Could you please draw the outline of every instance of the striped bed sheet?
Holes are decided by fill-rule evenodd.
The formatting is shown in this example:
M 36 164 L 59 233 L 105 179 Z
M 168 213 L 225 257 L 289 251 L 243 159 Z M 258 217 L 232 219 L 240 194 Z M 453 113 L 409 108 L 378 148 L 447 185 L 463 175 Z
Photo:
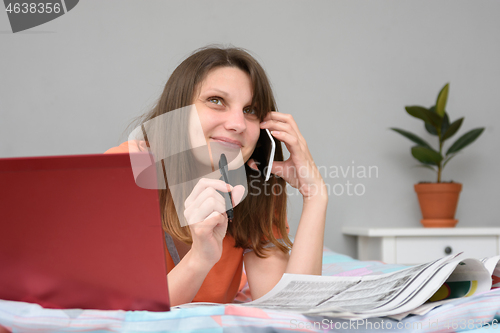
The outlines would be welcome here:
M 274 310 L 266 310 L 255 308 L 244 308 L 228 304 L 217 306 L 202 306 L 194 308 L 177 309 L 169 312 L 85 310 L 73 309 L 69 310 L 45 309 L 35 304 L 0 300 L 0 324 L 13 332 L 156 332 L 313 332 L 345 332 L 349 331 L 364 332 L 491 332 L 500 331 L 500 289 L 495 289 L 486 293 L 456 300 L 441 306 L 422 316 L 414 316 L 398 321 L 383 317 L 354 321 L 306 316 L 298 314 Z M 359 261 L 338 253 L 325 249 L 323 255 L 323 275 L 354 275 L 383 274 L 403 268 L 404 266 L 390 265 L 372 261 Z M 246 285 L 237 297 L 237 301 L 248 301 L 248 288 Z

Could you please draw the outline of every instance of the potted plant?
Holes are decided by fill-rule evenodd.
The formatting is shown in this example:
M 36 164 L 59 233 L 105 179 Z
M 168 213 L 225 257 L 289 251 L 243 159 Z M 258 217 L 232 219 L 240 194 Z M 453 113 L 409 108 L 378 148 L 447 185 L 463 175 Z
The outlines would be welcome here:
M 460 137 L 444 152 L 442 144 L 456 134 L 460 128 L 464 119 L 463 117 L 450 123 L 449 117 L 445 109 L 449 90 L 448 82 L 439 93 L 435 105 L 429 108 L 418 106 L 405 106 L 407 113 L 416 118 L 423 120 L 426 131 L 438 139 L 438 149 L 435 149 L 419 136 L 398 128 L 390 128 L 417 144 L 411 148 L 411 155 L 420 162 L 422 167 L 428 168 L 437 173 L 437 179 L 435 183 L 429 182 L 421 182 L 413 186 L 417 193 L 423 218 L 420 222 L 426 227 L 454 227 L 458 221 L 454 217 L 462 184 L 451 181 L 447 182 L 442 182 L 442 171 L 449 161 L 467 146 L 476 140 L 483 132 L 485 128 L 478 128 L 471 130 Z

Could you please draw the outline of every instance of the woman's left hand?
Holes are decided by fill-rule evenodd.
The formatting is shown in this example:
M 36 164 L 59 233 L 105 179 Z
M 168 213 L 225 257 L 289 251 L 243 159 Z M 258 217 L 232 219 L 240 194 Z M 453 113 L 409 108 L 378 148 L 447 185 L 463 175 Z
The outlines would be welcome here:
M 272 173 L 282 178 L 293 187 L 298 189 L 304 198 L 311 198 L 317 195 L 327 195 L 325 184 L 315 163 L 311 155 L 306 142 L 304 138 L 301 134 L 295 121 L 291 115 L 278 112 L 270 112 L 260 124 L 260 129 L 269 129 L 274 137 L 284 143 L 290 153 L 290 157 L 285 161 L 274 161 L 271 170 Z M 249 160 L 249 166 L 256 169 L 255 161 Z

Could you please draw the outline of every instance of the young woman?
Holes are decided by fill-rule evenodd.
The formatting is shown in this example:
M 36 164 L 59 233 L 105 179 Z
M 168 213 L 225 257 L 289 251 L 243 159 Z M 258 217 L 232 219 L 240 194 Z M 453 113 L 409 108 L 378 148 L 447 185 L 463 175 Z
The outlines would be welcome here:
M 295 121 L 291 115 L 278 112 L 269 82 L 263 69 L 248 52 L 237 48 L 206 47 L 196 51 L 179 65 L 171 75 L 160 98 L 152 110 L 138 120 L 141 125 L 168 112 L 191 105 L 196 107 L 206 143 L 215 142 L 230 145 L 241 149 L 248 182 L 253 181 L 245 198 L 240 203 L 244 190 L 240 185 L 230 189 L 222 180 L 204 178 L 199 180 L 185 201 L 184 216 L 190 225 L 181 228 L 168 184 L 159 192 L 163 227 L 172 244 L 166 250 L 169 291 L 172 305 L 198 301 L 227 303 L 233 301 L 242 280 L 242 268 L 244 263 L 252 299 L 257 299 L 272 289 L 285 272 L 300 274 L 321 274 L 325 218 L 328 199 L 326 187 Z M 288 237 L 286 215 L 286 182 L 298 190 L 303 198 L 303 209 L 293 245 Z M 264 129 L 269 129 L 276 142 L 276 155 L 271 171 L 274 176 L 266 183 L 261 168 L 270 149 L 270 141 Z M 228 224 L 224 197 L 219 193 L 229 191 L 233 193 L 234 221 Z M 139 145 L 129 141 L 106 152 L 113 153 L 141 150 Z M 282 141 L 290 152 L 290 158 L 283 162 Z M 164 130 L 156 130 L 160 134 L 178 130 L 167 126 Z

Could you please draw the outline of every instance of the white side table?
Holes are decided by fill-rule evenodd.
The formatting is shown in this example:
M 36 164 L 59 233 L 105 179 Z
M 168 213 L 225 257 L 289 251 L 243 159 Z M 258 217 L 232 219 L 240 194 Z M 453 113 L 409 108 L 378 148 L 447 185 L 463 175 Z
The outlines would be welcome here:
M 451 254 L 463 252 L 466 257 L 479 258 L 494 256 L 500 254 L 500 228 L 487 227 L 479 228 L 397 228 L 342 227 L 343 234 L 357 237 L 358 260 L 376 260 L 391 264 L 417 264 L 427 262 Z

